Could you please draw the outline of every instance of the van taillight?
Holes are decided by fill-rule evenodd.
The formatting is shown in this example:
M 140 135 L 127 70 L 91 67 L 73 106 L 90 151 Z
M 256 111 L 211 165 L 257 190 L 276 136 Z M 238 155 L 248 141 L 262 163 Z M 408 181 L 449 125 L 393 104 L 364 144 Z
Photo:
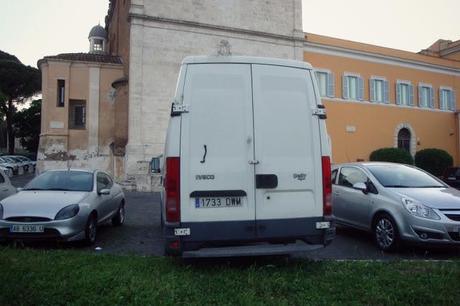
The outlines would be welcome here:
M 180 157 L 170 157 L 166 159 L 165 183 L 166 205 L 166 221 L 171 222 L 180 222 Z
M 331 195 L 332 191 L 331 172 L 331 168 L 330 157 L 328 156 L 323 156 L 322 159 L 322 164 L 323 186 L 323 216 L 328 216 L 332 215 L 332 206 Z

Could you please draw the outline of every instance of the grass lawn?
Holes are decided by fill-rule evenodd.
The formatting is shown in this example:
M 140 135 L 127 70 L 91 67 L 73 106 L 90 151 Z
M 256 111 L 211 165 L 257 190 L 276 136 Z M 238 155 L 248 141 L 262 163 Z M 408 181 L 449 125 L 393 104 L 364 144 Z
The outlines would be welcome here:
M 317 262 L 269 259 L 195 262 L 191 264 L 185 264 L 178 260 L 156 257 L 120 256 L 97 254 L 72 250 L 35 250 L 0 247 L 0 305 L 58 305 L 62 304 L 93 305 L 124 305 L 128 304 L 147 305 L 178 304 L 182 305 L 225 304 L 266 305 L 298 305 L 302 304 L 321 305 L 346 304 L 367 305 L 460 305 L 460 261 L 450 262 L 335 262 L 331 261 Z

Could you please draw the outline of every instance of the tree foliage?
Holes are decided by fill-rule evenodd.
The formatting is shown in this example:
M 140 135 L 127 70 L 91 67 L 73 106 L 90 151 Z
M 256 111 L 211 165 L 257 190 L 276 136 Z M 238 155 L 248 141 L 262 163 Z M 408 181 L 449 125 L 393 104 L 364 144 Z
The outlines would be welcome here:
M 9 147 L 8 149 L 10 154 L 14 154 L 14 141 L 13 118 L 16 111 L 16 105 L 24 103 L 26 99 L 39 92 L 41 88 L 41 75 L 39 70 L 30 66 L 27 66 L 21 63 L 18 58 L 2 51 L 0 51 L 0 111 L 6 119 Z
M 16 137 L 19 137 L 21 145 L 30 152 L 37 152 L 39 143 L 39 139 L 41 124 L 41 106 L 42 100 L 35 100 L 31 103 L 30 107 L 17 112 L 14 116 L 14 128 Z
M 410 153 L 402 149 L 396 148 L 384 148 L 373 151 L 370 156 L 370 161 L 379 161 L 399 163 L 406 164 L 411 164 L 411 166 L 414 162 L 412 157 Z

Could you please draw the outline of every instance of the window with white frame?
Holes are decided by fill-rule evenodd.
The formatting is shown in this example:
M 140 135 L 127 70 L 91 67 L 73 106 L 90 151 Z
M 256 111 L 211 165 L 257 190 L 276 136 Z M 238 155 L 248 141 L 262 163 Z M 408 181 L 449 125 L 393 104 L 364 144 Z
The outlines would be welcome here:
M 346 73 L 343 77 L 342 82 L 342 90 L 343 98 L 349 100 L 363 100 L 364 89 L 364 85 L 363 80 L 359 75 Z
M 414 105 L 413 92 L 413 87 L 410 81 L 397 81 L 396 86 L 396 104 L 401 105 L 412 106 Z
M 433 90 L 432 86 L 428 84 L 424 84 L 420 83 L 418 87 L 419 101 L 419 107 L 426 108 L 434 108 L 434 99 Z
M 389 101 L 388 94 L 389 90 L 389 86 L 388 82 L 385 78 L 379 77 L 372 77 L 369 81 L 370 87 L 369 85 L 370 91 L 370 101 L 373 102 L 388 103 Z
M 316 70 L 315 73 L 319 89 L 319 92 L 321 97 L 335 97 L 334 74 L 327 70 Z
M 443 110 L 448 110 L 455 111 L 456 109 L 456 103 L 455 94 L 452 88 L 446 87 L 441 87 L 439 90 L 439 97 L 440 109 Z

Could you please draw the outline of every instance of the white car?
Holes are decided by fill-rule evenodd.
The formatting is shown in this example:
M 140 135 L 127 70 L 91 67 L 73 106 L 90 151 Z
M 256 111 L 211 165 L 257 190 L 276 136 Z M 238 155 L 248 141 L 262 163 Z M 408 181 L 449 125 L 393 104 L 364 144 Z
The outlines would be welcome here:
M 125 218 L 125 196 L 120 186 L 114 182 L 106 172 L 75 169 L 63 169 L 46 171 L 32 180 L 18 193 L 0 201 L 0 239 L 5 240 L 13 239 L 28 240 L 55 240 L 68 241 L 85 240 L 87 244 L 92 244 L 96 241 L 97 231 L 97 225 L 109 220 L 116 226 L 123 225 Z
M 17 156 L 13 155 L 6 155 L 1 157 L 7 158 L 11 160 L 12 160 L 17 163 L 19 168 L 23 168 L 21 169 L 25 172 L 27 172 L 29 167 L 29 162 L 22 159 Z
M 27 172 L 34 172 L 36 167 L 36 161 L 31 160 L 30 158 L 20 155 L 14 155 L 15 158 L 18 159 L 24 163 L 24 170 Z
M 18 163 L 8 158 L 1 156 L 0 157 L 0 165 L 3 167 L 10 169 L 13 174 L 19 173 L 18 172 L 19 167 Z
M 16 193 L 17 191 L 16 187 L 12 185 L 8 174 L 6 174 L 0 167 L 0 200 L 2 200 Z
M 0 165 L 0 170 L 3 171 L 3 172 L 6 176 L 10 178 L 11 177 L 13 176 L 13 172 L 12 168 L 5 167 Z
M 323 247 L 332 241 L 336 230 L 331 220 L 330 148 L 325 123 L 325 110 L 318 93 L 315 76 L 311 66 L 304 62 L 275 59 L 244 57 L 190 57 L 183 60 L 167 134 L 165 152 L 164 187 L 162 199 L 162 221 L 164 232 L 166 254 L 187 257 L 217 257 L 285 254 L 307 251 Z

